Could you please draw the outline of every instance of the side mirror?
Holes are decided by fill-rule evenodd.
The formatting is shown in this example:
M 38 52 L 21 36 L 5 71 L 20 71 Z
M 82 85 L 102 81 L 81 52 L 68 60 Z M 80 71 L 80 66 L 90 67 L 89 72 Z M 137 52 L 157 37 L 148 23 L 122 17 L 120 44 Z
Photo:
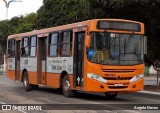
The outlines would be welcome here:
M 90 37 L 88 35 L 85 39 L 85 47 L 89 48 L 90 46 Z
M 88 58 L 92 58 L 94 55 L 94 53 L 95 51 L 91 49 L 88 49 L 87 52 Z

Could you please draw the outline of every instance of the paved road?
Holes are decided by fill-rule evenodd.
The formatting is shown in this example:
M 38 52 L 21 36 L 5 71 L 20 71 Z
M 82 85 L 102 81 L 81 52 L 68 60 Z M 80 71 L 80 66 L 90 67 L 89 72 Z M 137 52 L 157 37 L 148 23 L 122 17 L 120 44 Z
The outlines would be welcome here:
M 144 84 L 147 85 L 157 85 L 157 80 L 145 80 Z M 159 81 L 158 83 L 160 83 Z
M 153 108 L 156 109 L 160 109 L 160 95 L 156 95 L 144 93 L 138 93 L 124 94 L 118 95 L 116 99 L 112 100 L 107 99 L 104 94 L 100 94 L 86 93 L 78 92 L 78 94 L 76 98 L 67 98 L 62 95 L 58 90 L 50 88 L 42 87 L 41 86 L 38 90 L 34 90 L 30 92 L 25 92 L 21 83 L 13 81 L 10 80 L 3 75 L 0 75 L 0 103 L 1 107 L 5 105 L 12 104 L 16 105 L 17 106 L 23 106 L 20 108 L 27 106 L 31 104 L 38 104 L 39 110 L 41 106 L 42 107 L 43 111 L 26 111 L 25 108 L 19 110 L 13 111 L 7 111 L 1 110 L 0 113 L 10 113 L 8 112 L 15 113 L 60 113 L 111 113 L 159 113 L 160 111 L 160 110 L 142 110 L 145 109 Z M 135 109 L 143 109 L 141 110 L 133 110 Z

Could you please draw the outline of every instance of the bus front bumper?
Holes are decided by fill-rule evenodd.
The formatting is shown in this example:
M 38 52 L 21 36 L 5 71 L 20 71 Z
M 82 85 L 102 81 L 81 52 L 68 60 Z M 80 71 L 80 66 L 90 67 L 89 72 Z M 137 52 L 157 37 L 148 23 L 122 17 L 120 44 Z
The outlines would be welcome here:
M 128 81 L 110 81 L 107 83 L 100 82 L 89 78 L 88 80 L 87 78 L 87 82 L 86 86 L 85 91 L 94 92 L 134 92 L 143 90 L 144 84 L 144 78 L 141 79 L 131 83 Z

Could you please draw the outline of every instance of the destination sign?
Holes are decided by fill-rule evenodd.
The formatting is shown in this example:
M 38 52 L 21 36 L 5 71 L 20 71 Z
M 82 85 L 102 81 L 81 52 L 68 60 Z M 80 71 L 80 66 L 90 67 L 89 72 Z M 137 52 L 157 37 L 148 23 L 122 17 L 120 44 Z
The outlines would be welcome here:
M 141 28 L 140 30 L 140 24 L 139 23 L 127 22 L 122 21 L 124 22 L 120 21 L 113 21 L 101 20 L 103 21 L 98 21 L 97 25 L 97 29 L 110 30 L 118 30 L 127 31 L 140 32 Z

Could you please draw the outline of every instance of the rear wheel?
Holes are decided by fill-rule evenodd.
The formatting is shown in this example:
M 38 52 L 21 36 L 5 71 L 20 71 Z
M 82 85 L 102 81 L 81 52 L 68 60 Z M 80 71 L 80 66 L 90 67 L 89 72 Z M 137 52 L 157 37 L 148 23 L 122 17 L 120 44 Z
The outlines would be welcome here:
M 75 96 L 75 91 L 70 89 L 70 83 L 69 76 L 67 75 L 65 75 L 62 81 L 62 87 L 63 95 L 70 98 Z
M 24 72 L 23 79 L 23 85 L 25 90 L 28 91 L 32 90 L 32 88 L 33 88 L 31 84 L 29 84 L 29 82 L 28 73 L 26 72 Z
M 108 99 L 113 99 L 117 96 L 117 92 L 106 92 L 105 94 Z

